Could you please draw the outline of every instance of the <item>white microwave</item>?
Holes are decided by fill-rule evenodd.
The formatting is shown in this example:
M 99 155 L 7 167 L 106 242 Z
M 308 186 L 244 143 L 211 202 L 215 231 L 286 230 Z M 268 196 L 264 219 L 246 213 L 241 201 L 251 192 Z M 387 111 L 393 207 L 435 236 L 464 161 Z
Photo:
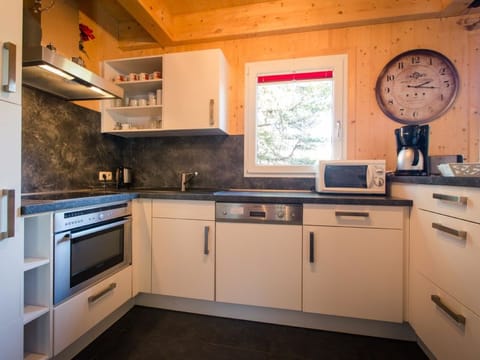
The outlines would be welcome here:
M 315 188 L 317 192 L 322 193 L 364 194 L 375 194 L 384 195 L 386 192 L 386 164 L 385 160 L 320 160 L 316 166 Z

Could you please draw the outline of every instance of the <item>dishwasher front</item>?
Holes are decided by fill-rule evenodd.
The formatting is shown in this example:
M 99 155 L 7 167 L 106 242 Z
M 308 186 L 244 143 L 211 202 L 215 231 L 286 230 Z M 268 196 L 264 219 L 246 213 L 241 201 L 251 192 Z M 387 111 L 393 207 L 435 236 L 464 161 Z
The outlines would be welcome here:
M 247 203 L 216 203 L 216 301 L 230 303 L 295 310 L 301 310 L 302 306 L 302 217 L 303 209 L 301 204 L 269 204 Z

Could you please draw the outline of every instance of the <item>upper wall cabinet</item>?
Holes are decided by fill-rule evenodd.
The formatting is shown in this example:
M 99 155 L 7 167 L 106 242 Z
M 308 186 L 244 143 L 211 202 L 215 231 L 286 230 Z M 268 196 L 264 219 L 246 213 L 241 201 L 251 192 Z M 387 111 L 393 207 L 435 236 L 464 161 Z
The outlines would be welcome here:
M 125 137 L 139 137 L 173 135 L 200 135 L 225 134 L 227 130 L 226 96 L 227 92 L 227 67 L 225 58 L 220 49 L 207 50 L 167 54 L 158 56 L 105 61 L 104 66 L 104 76 L 111 79 L 124 88 L 126 96 L 121 100 L 102 101 L 102 132 L 109 133 Z

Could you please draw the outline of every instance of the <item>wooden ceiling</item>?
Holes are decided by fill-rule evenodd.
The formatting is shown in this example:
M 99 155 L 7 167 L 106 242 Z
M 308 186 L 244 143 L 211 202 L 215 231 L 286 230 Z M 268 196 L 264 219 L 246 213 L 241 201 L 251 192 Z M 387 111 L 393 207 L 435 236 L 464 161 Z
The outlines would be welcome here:
M 101 0 L 100 5 L 118 22 L 118 38 L 122 48 L 127 49 L 162 46 L 275 34 L 344 27 L 429 18 L 437 18 L 470 14 L 477 11 L 468 7 L 474 0 L 272 0 L 268 1 L 262 0 Z M 96 19 L 93 13 L 93 20 L 101 24 L 103 19 Z

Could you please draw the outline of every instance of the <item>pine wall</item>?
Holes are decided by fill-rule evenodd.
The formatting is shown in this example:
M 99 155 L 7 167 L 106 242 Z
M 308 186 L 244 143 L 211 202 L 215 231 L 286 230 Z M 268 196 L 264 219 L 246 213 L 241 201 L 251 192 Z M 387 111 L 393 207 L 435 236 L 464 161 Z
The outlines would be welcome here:
M 430 155 L 461 154 L 470 162 L 479 162 L 480 103 L 480 30 L 467 31 L 460 23 L 464 19 L 460 17 L 403 22 L 260 37 L 134 51 L 121 51 L 114 36 L 116 24 L 112 21 L 109 26 L 107 13 L 101 15 L 106 20 L 102 27 L 94 23 L 86 14 L 81 12 L 79 21 L 93 28 L 96 39 L 84 44 L 89 56 L 86 60 L 87 67 L 101 73 L 100 62 L 105 59 L 155 55 L 172 52 L 212 48 L 222 48 L 229 64 L 229 130 L 231 134 L 244 134 L 244 67 L 246 62 L 344 53 L 348 55 L 348 84 L 347 127 L 347 153 L 349 159 L 386 159 L 388 169 L 394 169 L 396 153 L 394 135 L 394 129 L 402 125 L 387 118 L 379 108 L 376 102 L 374 90 L 376 79 L 384 65 L 398 53 L 415 48 L 427 48 L 441 52 L 453 61 L 460 75 L 460 90 L 453 107 L 442 117 L 430 123 Z

